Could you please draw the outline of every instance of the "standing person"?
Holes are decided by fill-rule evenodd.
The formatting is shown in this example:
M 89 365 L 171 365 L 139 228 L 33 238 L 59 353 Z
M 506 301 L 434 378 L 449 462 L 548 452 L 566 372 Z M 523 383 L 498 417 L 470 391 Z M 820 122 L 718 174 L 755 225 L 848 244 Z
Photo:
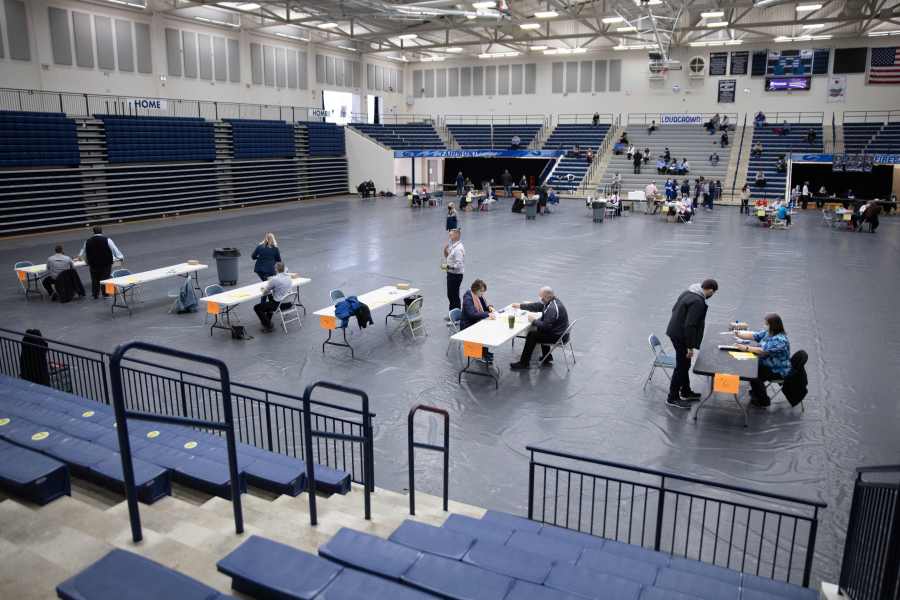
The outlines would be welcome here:
M 531 312 L 541 312 L 541 316 L 537 318 L 530 314 L 528 318 L 532 325 L 528 332 L 522 353 L 518 362 L 509 364 L 512 370 L 523 370 L 528 369 L 532 353 L 537 344 L 541 344 L 542 354 L 541 358 L 545 366 L 552 365 L 553 360 L 552 355 L 548 356 L 550 345 L 556 342 L 565 332 L 569 325 L 567 312 L 564 306 L 558 299 L 550 287 L 544 286 L 539 291 L 540 302 L 530 303 L 513 303 L 511 307 L 517 310 L 521 309 Z
M 454 229 L 449 232 L 449 242 L 443 247 L 444 267 L 446 269 L 447 289 L 447 294 L 449 305 L 449 310 L 456 308 L 461 308 L 459 291 L 463 278 L 464 271 L 465 251 L 464 246 L 460 239 L 461 234 L 459 229 Z
M 870 232 L 875 233 L 879 225 L 879 215 L 881 214 L 882 210 L 880 203 L 877 200 L 869 202 L 861 213 L 861 223 L 870 223 Z
M 749 204 L 751 196 L 750 188 L 749 184 L 745 183 L 741 190 L 741 194 L 740 198 L 741 202 L 741 214 L 749 214 Z
M 680 188 L 681 197 L 686 201 L 689 201 L 690 197 L 690 183 L 688 178 L 684 178 L 682 182 Z
M 523 192 L 523 194 L 527 192 L 528 188 L 528 181 L 527 177 L 523 174 L 520 179 L 518 185 L 519 189 Z
M 263 282 L 276 274 L 276 264 L 282 262 L 282 260 L 274 234 L 270 232 L 268 232 L 254 250 L 251 257 L 255 261 L 254 271 Z
M 506 197 L 512 196 L 512 183 L 513 179 L 508 169 L 505 169 L 501 176 L 501 181 L 504 187 Z
M 457 175 L 455 180 L 456 186 L 456 193 L 458 197 L 462 196 L 464 191 L 465 181 L 462 171 L 459 171 Z
M 448 232 L 455 229 L 458 229 L 458 221 L 457 212 L 455 206 L 453 202 L 449 202 L 447 206 L 446 229 Z
M 803 185 L 801 192 L 801 206 L 803 210 L 806 210 L 810 199 L 810 194 L 809 183 L 807 180 Z
M 620 193 L 621 189 L 621 185 L 622 179 L 620 173 L 616 172 L 613 177 L 611 185 L 613 193 Z
M 632 155 L 633 157 L 633 174 L 641 174 L 641 168 L 643 161 L 642 155 L 636 152 Z
M 689 372 L 691 360 L 695 351 L 700 347 L 704 331 L 707 308 L 706 300 L 713 296 L 718 289 L 718 285 L 715 279 L 707 279 L 699 284 L 693 284 L 679 296 L 673 308 L 666 332 L 672 343 L 675 355 L 676 364 L 672 374 L 670 388 L 666 401 L 667 405 L 685 409 L 690 409 L 690 401 L 699 400 L 700 394 L 691 390 Z
M 83 245 L 78 257 L 88 263 L 91 279 L 92 296 L 96 300 L 101 292 L 104 298 L 108 296 L 105 289 L 101 290 L 100 281 L 110 278 L 112 263 L 124 260 L 124 256 L 113 241 L 102 234 L 102 226 L 93 226 L 93 234 Z
M 283 302 L 293 294 L 293 283 L 291 277 L 285 271 L 285 264 L 279 261 L 273 266 L 276 274 L 268 279 L 262 287 L 264 295 L 259 303 L 254 306 L 254 310 L 262 325 L 264 332 L 268 333 L 273 331 L 272 320 L 273 314 L 280 307 L 286 309 L 292 306 L 292 302 Z
M 599 113 L 595 112 L 592 118 L 592 125 L 594 126 L 598 126 L 600 117 Z

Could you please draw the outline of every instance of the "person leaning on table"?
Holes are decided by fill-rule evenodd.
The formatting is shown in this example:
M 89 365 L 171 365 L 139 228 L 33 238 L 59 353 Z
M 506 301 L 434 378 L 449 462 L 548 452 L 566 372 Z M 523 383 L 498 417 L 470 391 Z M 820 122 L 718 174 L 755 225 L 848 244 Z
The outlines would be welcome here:
M 283 309 L 291 308 L 292 303 L 283 301 L 293 293 L 293 283 L 290 276 L 285 271 L 285 264 L 279 261 L 275 265 L 276 274 L 268 279 L 262 287 L 264 297 L 253 308 L 263 327 L 263 331 L 267 333 L 273 331 L 272 316 L 279 306 Z
M 254 271 L 263 282 L 276 274 L 276 264 L 282 261 L 281 257 L 274 234 L 270 232 L 265 234 L 263 241 L 255 248 L 250 258 L 256 261 Z
M 512 370 L 523 370 L 528 369 L 532 353 L 536 344 L 541 344 L 542 360 L 546 359 L 543 365 L 552 365 L 553 359 L 552 355 L 547 356 L 550 350 L 550 344 L 557 342 L 569 326 L 568 315 L 565 307 L 558 299 L 550 287 L 544 286 L 539 291 L 540 301 L 532 303 L 515 303 L 510 306 L 514 309 L 535 312 L 542 312 L 540 318 L 529 314 L 527 319 L 531 322 L 532 327 L 527 334 L 525 344 L 519 361 L 509 365 Z
M 112 263 L 124 260 L 124 256 L 113 241 L 102 233 L 102 226 L 93 226 L 93 234 L 83 245 L 79 255 L 88 265 L 91 278 L 92 296 L 96 300 L 101 292 L 104 297 L 109 296 L 100 282 L 111 277 Z
M 753 353 L 759 357 L 758 373 L 757 378 L 750 381 L 751 391 L 751 403 L 755 406 L 762 408 L 768 407 L 770 403 L 766 390 L 765 381 L 786 378 L 791 371 L 790 354 L 790 346 L 781 317 L 775 313 L 771 313 L 764 316 L 765 329 L 756 332 L 746 331 L 739 331 L 733 332 L 737 338 L 758 342 L 758 346 L 751 346 L 744 344 L 739 344 L 735 347 L 740 351 Z
M 699 349 L 704 333 L 708 299 L 714 295 L 718 289 L 718 283 L 713 279 L 706 279 L 702 283 L 690 285 L 688 289 L 680 294 L 673 308 L 666 332 L 672 343 L 676 360 L 676 364 L 672 374 L 669 392 L 666 401 L 667 405 L 685 409 L 690 409 L 690 401 L 699 400 L 700 394 L 691 389 L 689 372 L 691 360 L 695 351 Z

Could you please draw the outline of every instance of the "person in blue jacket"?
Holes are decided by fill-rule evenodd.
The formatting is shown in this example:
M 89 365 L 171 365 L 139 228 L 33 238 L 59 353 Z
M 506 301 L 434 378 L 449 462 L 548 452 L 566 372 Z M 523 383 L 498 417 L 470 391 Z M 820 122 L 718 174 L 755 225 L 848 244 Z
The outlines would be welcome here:
M 460 324 L 461 330 L 477 323 L 483 319 L 495 319 L 495 312 L 493 306 L 490 305 L 484 297 L 484 294 L 487 289 L 486 283 L 481 279 L 477 279 L 472 282 L 469 290 L 465 292 L 462 302 Z M 483 353 L 484 360 L 490 364 L 493 360 L 493 354 L 485 347 Z
M 273 232 L 266 233 L 262 242 L 256 247 L 251 256 L 255 262 L 254 271 L 263 282 L 276 274 L 275 264 L 283 261 Z

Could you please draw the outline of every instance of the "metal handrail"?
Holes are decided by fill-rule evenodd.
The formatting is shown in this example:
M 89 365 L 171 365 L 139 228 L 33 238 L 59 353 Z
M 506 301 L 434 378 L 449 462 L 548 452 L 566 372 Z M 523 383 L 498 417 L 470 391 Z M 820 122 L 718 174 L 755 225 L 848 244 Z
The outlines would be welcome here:
M 740 141 L 738 145 L 738 154 L 736 162 L 736 167 L 731 190 L 732 200 L 735 192 L 738 174 L 740 169 L 740 165 L 747 126 L 747 115 L 745 112 Z
M 542 114 L 514 114 L 498 115 L 494 114 L 482 115 L 476 115 L 451 114 L 443 116 L 443 123 L 445 124 L 544 124 L 546 120 L 546 116 Z
M 842 123 L 866 123 L 870 122 L 877 123 L 900 122 L 900 110 L 881 110 L 879 111 L 844 111 L 842 114 Z
M 703 119 L 710 119 L 716 114 L 723 116 L 727 116 L 732 123 L 736 123 L 739 113 L 735 112 L 717 112 L 701 112 L 699 113 L 687 111 L 676 112 L 638 113 L 627 113 L 626 118 L 627 125 L 648 125 L 654 120 L 659 121 L 661 114 L 685 114 L 698 115 Z
M 579 187 L 582 194 L 589 193 L 592 186 L 590 184 L 594 174 L 609 147 L 611 146 L 617 126 L 612 124 L 608 129 L 604 138 L 595 153 L 592 162 Z
M 235 430 L 231 402 L 229 371 L 224 362 L 218 359 L 139 341 L 132 341 L 116 348 L 110 359 L 110 374 L 117 433 L 128 509 L 133 542 L 137 543 L 142 540 L 142 534 L 127 420 L 131 418 L 138 420 L 212 429 L 226 432 L 226 436 L 230 483 L 230 489 L 236 533 L 243 534 L 243 520 L 240 483 L 237 460 Z M 129 350 L 139 350 L 196 362 L 216 367 L 219 371 L 224 415 L 224 422 L 154 414 L 127 410 L 124 403 L 124 389 L 121 374 L 121 361 Z
M 313 437 L 361 443 L 363 448 L 363 470 L 364 516 L 365 520 L 371 520 L 371 501 L 370 494 L 374 489 L 374 465 L 372 424 L 368 396 L 364 391 L 334 383 L 322 381 L 318 381 L 307 386 L 304 392 L 302 400 L 303 406 L 303 425 L 305 456 L 312 457 Z M 363 417 L 363 436 L 357 436 L 348 434 L 316 430 L 312 430 L 311 407 L 311 395 L 316 388 L 322 388 L 360 397 L 361 403 L 361 410 Z M 314 471 L 314 463 L 310 460 L 306 460 L 307 492 L 309 500 L 310 525 L 317 526 L 316 485 Z
M 413 407 L 408 414 L 408 466 L 409 488 L 409 507 L 410 515 L 415 515 L 415 487 L 414 468 L 415 464 L 414 452 L 416 448 L 441 452 L 443 456 L 443 510 L 448 512 L 449 451 L 449 412 L 443 409 L 419 404 Z M 419 410 L 443 415 L 444 429 L 443 446 L 414 441 L 414 419 L 416 414 Z
M 572 113 L 568 114 L 557 114 L 557 124 L 570 123 L 574 124 L 583 123 L 588 124 L 593 122 L 594 113 Z M 599 123 L 612 125 L 614 122 L 614 113 L 597 113 L 599 116 Z
M 767 114 L 766 117 L 769 124 L 774 125 L 786 121 L 790 124 L 822 124 L 824 121 L 824 112 L 819 111 L 809 112 L 804 112 L 777 112 L 771 115 Z
M 708 552 L 703 554 L 704 540 L 713 545 L 712 564 L 719 563 L 716 547 L 721 543 L 727 551 L 725 567 L 750 572 L 759 575 L 761 566 L 766 565 L 764 576 L 776 579 L 776 565 L 785 581 L 791 581 L 795 556 L 805 553 L 802 572 L 802 586 L 809 586 L 820 510 L 827 507 L 824 502 L 726 484 L 654 469 L 531 446 L 526 446 L 529 453 L 528 518 L 533 520 L 642 546 L 649 543 L 654 550 L 709 562 Z M 671 483 L 699 485 L 712 490 L 752 496 L 752 501 L 733 500 L 722 494 L 704 494 Z M 636 477 L 617 477 L 601 472 L 599 468 L 611 468 L 660 478 L 656 483 L 645 482 Z M 562 459 L 576 465 L 589 465 L 590 469 L 535 459 L 536 454 Z M 541 475 L 540 512 L 535 509 L 537 470 Z M 788 546 L 786 564 L 776 564 L 779 554 L 783 555 L 782 543 Z M 768 557 L 764 563 L 763 540 L 767 543 Z M 705 517 L 716 515 L 714 528 Z M 733 539 L 736 526 L 743 541 Z M 620 528 L 620 519 L 624 516 L 626 523 Z M 761 506 L 761 500 L 768 501 L 769 506 Z M 751 540 L 751 522 L 762 527 L 753 527 Z M 722 536 L 719 532 L 720 524 L 724 527 Z M 773 505 L 771 501 L 786 503 Z M 607 519 L 608 508 L 612 519 Z

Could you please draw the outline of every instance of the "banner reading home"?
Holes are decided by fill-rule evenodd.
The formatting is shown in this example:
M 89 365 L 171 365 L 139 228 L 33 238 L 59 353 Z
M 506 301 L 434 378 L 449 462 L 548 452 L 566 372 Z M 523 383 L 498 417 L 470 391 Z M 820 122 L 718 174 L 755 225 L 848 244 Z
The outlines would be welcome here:
M 129 98 L 127 102 L 128 107 L 134 109 L 164 111 L 168 111 L 168 102 L 166 99 L 150 98 Z
M 704 121 L 702 115 L 698 113 L 694 114 L 686 113 L 660 113 L 659 118 L 659 125 L 701 125 Z

